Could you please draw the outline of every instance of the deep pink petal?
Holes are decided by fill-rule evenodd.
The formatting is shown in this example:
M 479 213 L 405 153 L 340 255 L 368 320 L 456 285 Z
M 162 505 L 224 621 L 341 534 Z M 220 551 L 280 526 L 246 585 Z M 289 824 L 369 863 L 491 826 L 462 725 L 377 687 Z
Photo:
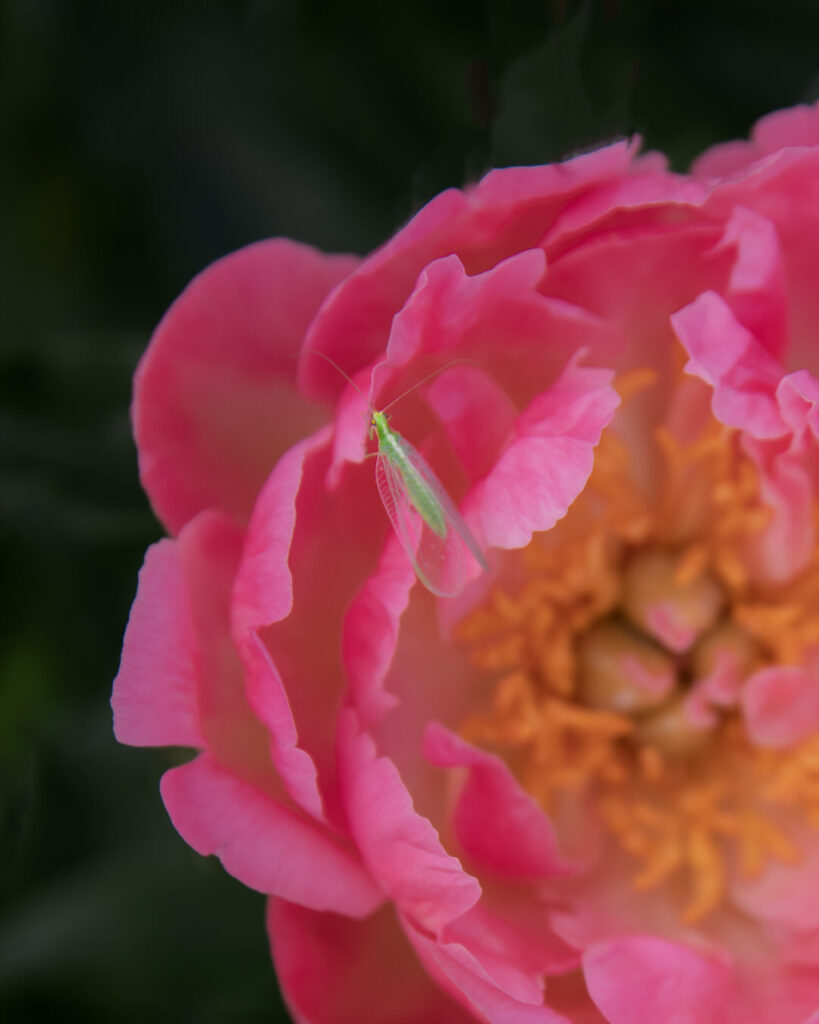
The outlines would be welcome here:
M 679 223 L 639 225 L 595 234 L 578 245 L 552 258 L 542 288 L 547 294 L 583 308 L 606 324 L 619 343 L 607 359 L 590 358 L 590 363 L 610 366 L 620 373 L 639 367 L 657 371 L 657 384 L 639 403 L 649 403 L 648 417 L 659 422 L 678 381 L 678 350 L 668 317 L 708 288 L 725 291 L 734 260 L 734 252 L 717 248 L 724 226 L 701 219 Z
M 617 143 L 559 164 L 494 170 L 466 194 L 452 189 L 437 196 L 383 247 L 366 260 L 329 298 L 309 331 L 308 346 L 333 358 L 351 375 L 383 353 L 393 316 L 403 306 L 422 270 L 435 260 L 456 252 L 470 275 L 488 269 L 512 253 L 535 248 L 551 222 L 565 206 L 596 185 L 629 173 L 632 167 L 657 166 L 655 157 L 634 161 L 635 144 Z M 338 374 L 319 359 L 304 359 L 301 371 L 307 394 L 324 397 L 339 393 Z
M 377 722 L 398 704 L 397 698 L 384 690 L 384 681 L 394 658 L 401 618 L 408 605 L 410 593 L 416 581 L 410 561 L 398 543 L 387 542 L 376 570 L 367 580 L 352 602 L 344 621 L 343 654 L 352 696 L 364 725 L 369 726 Z
M 467 779 L 459 794 L 453 816 L 453 823 L 460 843 L 469 857 L 479 867 L 502 877 L 524 879 L 559 877 L 574 873 L 576 867 L 561 853 L 553 825 L 538 804 L 523 789 L 501 759 L 478 749 L 437 723 L 430 723 L 424 735 L 423 754 L 430 762 L 440 767 L 468 769 Z
M 604 428 L 610 421 L 620 400 L 611 385 L 611 371 L 579 367 L 575 357 L 553 387 L 532 401 L 516 421 L 515 436 L 490 473 L 467 497 L 464 507 L 466 521 L 476 527 L 477 536 L 487 547 L 514 548 L 525 546 L 534 532 L 549 529 L 564 515 L 590 475 L 593 464 L 593 450 Z
M 574 246 L 581 246 L 589 238 L 614 230 L 621 231 L 635 227 L 653 225 L 655 230 L 671 222 L 676 232 L 690 220 L 698 218 L 698 208 L 707 196 L 707 190 L 701 183 L 666 171 L 664 167 L 648 165 L 643 173 L 621 176 L 597 187 L 569 206 L 549 228 L 541 242 L 550 258 Z
M 800 667 L 790 666 L 777 666 L 759 670 L 746 682 L 741 699 L 747 728 L 754 741 L 759 745 L 775 748 L 787 748 L 815 733 L 819 727 L 819 681 L 814 674 Z
M 383 369 L 402 367 L 424 355 L 460 353 L 464 345 L 478 330 L 485 331 L 485 320 L 498 306 L 516 303 L 532 306 L 544 304 L 536 289 L 546 270 L 545 254 L 539 249 L 531 249 L 511 256 L 485 272 L 468 276 L 462 262 L 456 255 L 449 255 L 428 265 L 421 273 L 413 291 L 391 324 Z M 380 388 L 383 382 L 380 378 L 377 383 Z
M 743 207 L 735 207 L 717 251 L 724 249 L 736 252 L 725 296 L 734 314 L 772 356 L 781 360 L 786 350 L 788 330 L 788 313 L 785 272 L 779 240 L 774 224 L 766 217 Z
M 491 899 L 484 898 L 464 915 L 449 924 L 440 938 L 442 945 L 461 945 L 506 993 L 521 1001 L 536 1003 L 542 1001 L 545 976 L 556 976 L 578 968 L 580 961 L 580 953 L 566 944 L 552 931 L 542 904 L 538 900 L 536 890 L 519 887 L 494 890 Z
M 307 811 L 323 819 L 325 811 L 339 824 L 335 779 L 334 714 L 347 682 L 340 656 L 342 616 L 389 526 L 365 465 L 347 471 L 359 475 L 331 493 L 323 486 L 330 454 L 328 430 L 294 447 L 283 457 L 262 490 L 254 508 L 233 592 L 232 629 L 247 675 L 247 691 L 254 710 L 272 732 L 271 754 L 293 798 Z
M 738 205 L 758 212 L 775 226 L 781 249 L 787 285 L 790 328 L 784 362 L 788 369 L 807 369 L 819 374 L 819 349 L 815 340 L 819 331 L 819 294 L 815 286 L 815 268 L 819 259 L 819 148 L 786 148 L 774 152 L 749 168 L 739 177 L 719 183 L 713 188 L 703 209 L 706 214 L 721 220 L 728 220 Z
M 425 394 L 431 408 L 442 425 L 463 469 L 470 480 L 478 480 L 490 470 L 495 457 L 501 449 L 514 424 L 516 409 L 510 397 L 493 377 L 477 366 L 458 365 L 450 368 L 432 381 Z
M 362 922 L 330 913 L 319 913 L 276 899 L 270 901 L 267 922 L 277 975 L 292 1016 L 301 1024 L 465 1024 L 476 1019 L 444 994 L 431 980 L 418 961 L 397 922 L 392 908 L 383 909 Z
M 686 946 L 656 937 L 638 935 L 596 944 L 584 955 L 584 970 L 590 995 L 610 1024 L 646 1024 L 652 1022 L 667 1024 L 723 1024 L 748 1018 L 732 1017 L 728 999 L 732 981 L 730 969 L 722 959 L 696 951 Z
M 346 709 L 340 718 L 338 751 L 342 793 L 352 835 L 370 872 L 403 913 L 428 932 L 438 933 L 444 925 L 465 913 L 480 897 L 480 887 L 476 879 L 466 874 L 457 859 L 447 854 L 430 822 L 415 811 L 409 794 L 393 762 L 377 755 L 372 738 L 360 731 L 354 711 Z
M 353 270 L 358 261 L 350 256 L 326 256 L 309 247 L 282 239 L 259 242 L 215 262 L 194 279 L 163 318 L 136 372 L 133 414 L 142 481 L 156 511 L 172 533 L 204 508 L 215 507 L 244 523 L 256 493 L 279 455 L 325 418 L 326 412 L 299 396 L 295 385 L 296 360 L 306 329 L 329 289 Z
M 543 1004 L 541 992 L 531 993 L 532 999 L 521 999 L 506 990 L 503 983 L 512 981 L 508 974 L 499 980 L 463 944 L 456 942 L 441 943 L 422 932 L 409 921 L 402 917 L 402 923 L 409 939 L 431 976 L 454 998 L 478 1017 L 494 1024 L 571 1024 L 567 1019 Z
M 198 646 L 178 542 L 162 539 L 147 550 L 124 639 L 120 668 L 113 685 L 114 732 L 119 742 L 142 746 L 172 745 L 201 747 L 205 745 L 199 719 L 198 689 L 199 679 Z
M 487 271 L 470 276 L 454 254 L 430 264 L 420 276 L 413 291 L 391 324 L 386 358 L 373 368 L 370 399 L 375 408 L 389 408 L 396 428 L 428 457 L 447 490 L 457 499 L 458 474 L 446 472 L 445 451 L 428 453 L 427 441 L 441 449 L 444 431 L 453 430 L 449 442 L 460 458 L 461 468 L 485 473 L 497 457 L 513 409 L 522 407 L 555 381 L 577 348 L 588 348 L 592 361 L 605 362 L 619 340 L 602 320 L 565 301 L 545 297 L 536 290 L 546 267 L 541 250 L 529 250 L 508 258 Z M 367 445 L 366 401 L 349 388 L 340 407 L 330 483 L 335 485 L 343 460 L 361 461 Z M 467 436 L 462 423 L 443 399 L 454 394 L 456 381 L 468 380 L 470 370 L 475 381 L 480 375 L 493 382 L 488 409 L 475 406 L 472 415 L 482 415 L 485 423 L 495 411 L 504 418 Z M 412 389 L 431 372 L 444 370 L 426 388 Z M 450 414 L 431 424 L 429 411 L 437 412 L 437 405 Z M 459 396 L 461 400 L 482 398 L 479 393 Z M 446 367 L 453 359 L 470 361 Z M 427 393 L 437 396 L 437 402 L 425 399 Z
M 719 144 L 709 149 L 696 160 L 692 168 L 694 174 L 703 177 L 718 177 L 738 176 L 749 169 L 752 163 L 785 147 L 813 147 L 819 145 L 819 110 L 816 106 L 798 105 L 793 107 L 773 112 L 763 117 L 755 124 L 749 141 L 737 140 Z
M 723 299 L 714 292 L 705 292 L 672 317 L 672 324 L 689 357 L 686 370 L 702 379 L 714 389 L 712 405 L 715 416 L 726 425 L 738 428 L 757 438 L 773 438 L 782 436 L 787 430 L 778 409 L 775 392 L 782 375 L 781 367 L 739 322 Z
M 205 752 L 191 762 L 166 772 L 161 781 L 162 798 L 177 830 L 200 855 L 217 855 L 227 871 L 251 888 L 296 902 L 315 910 L 329 910 L 358 917 L 371 913 L 384 897 L 354 853 L 332 840 L 321 828 L 226 770 Z

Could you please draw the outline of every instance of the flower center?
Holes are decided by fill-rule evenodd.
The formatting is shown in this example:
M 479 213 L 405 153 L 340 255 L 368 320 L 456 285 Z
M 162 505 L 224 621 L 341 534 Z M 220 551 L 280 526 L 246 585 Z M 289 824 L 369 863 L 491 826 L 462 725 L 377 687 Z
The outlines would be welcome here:
M 488 694 L 486 708 L 463 723 L 463 736 L 502 755 L 525 787 L 554 818 L 556 825 L 590 809 L 612 839 L 634 861 L 633 884 L 639 890 L 672 887 L 684 922 L 698 922 L 717 906 L 725 895 L 728 865 L 750 877 L 759 873 L 770 859 L 797 862 L 801 852 L 788 833 L 795 817 L 819 828 L 819 737 L 785 750 L 762 749 L 747 734 L 739 703 L 745 681 L 761 667 L 801 663 L 817 639 L 818 557 L 797 579 L 776 587 L 759 583 L 748 566 L 771 513 L 760 498 L 758 468 L 742 450 L 737 433 L 712 420 L 697 437 L 683 441 L 661 426 L 638 458 L 611 427 L 602 438 L 588 485 L 562 522 L 513 558 L 503 582 L 459 624 L 457 632 Z

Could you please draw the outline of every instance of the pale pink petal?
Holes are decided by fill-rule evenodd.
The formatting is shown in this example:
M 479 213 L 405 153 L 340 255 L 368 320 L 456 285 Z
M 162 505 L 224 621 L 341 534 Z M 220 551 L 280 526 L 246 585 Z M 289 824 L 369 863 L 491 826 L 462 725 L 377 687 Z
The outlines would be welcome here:
M 327 417 L 325 411 L 299 396 L 295 381 L 297 353 L 309 324 L 329 289 L 353 270 L 358 260 L 348 256 L 326 256 L 309 247 L 282 239 L 256 243 L 215 262 L 192 281 L 161 321 L 136 372 L 133 414 L 142 481 L 160 518 L 173 533 L 198 512 L 209 507 L 219 508 L 240 522 L 246 521 L 256 493 L 281 452 Z
M 120 668 L 113 685 L 114 732 L 119 742 L 142 746 L 172 745 L 201 747 L 205 745 L 200 726 L 198 698 L 199 670 L 199 650 L 177 541 L 161 540 L 147 550 L 124 639 Z
M 423 754 L 430 762 L 442 768 L 468 768 L 468 774 L 455 806 L 453 824 L 459 841 L 470 859 L 480 868 L 505 878 L 529 879 L 565 876 L 576 872 L 576 866 L 562 854 L 552 823 L 536 802 L 524 792 L 506 765 L 497 757 L 474 747 L 437 723 L 429 723 L 424 735 Z
M 161 781 L 162 798 L 177 830 L 200 855 L 217 855 L 227 871 L 251 888 L 303 904 L 315 910 L 330 910 L 359 917 L 372 913 L 384 897 L 353 852 L 338 844 L 316 825 L 229 772 L 205 752 L 191 762 L 166 772 Z
M 611 371 L 580 367 L 576 356 L 555 384 L 531 403 L 517 419 L 514 437 L 489 475 L 470 492 L 464 504 L 465 519 L 476 528 L 479 539 L 488 547 L 515 548 L 524 546 L 535 532 L 549 529 L 564 515 L 590 475 L 593 464 L 593 450 L 604 428 L 610 421 L 620 400 L 611 385 Z
M 788 326 L 787 285 L 779 240 L 774 224 L 767 218 L 751 210 L 739 206 L 734 209 L 716 251 L 726 250 L 735 252 L 735 259 L 724 296 L 736 317 L 773 357 L 780 359 L 784 354 L 787 343 Z
M 447 854 L 430 822 L 414 810 L 411 798 L 394 764 L 389 758 L 377 755 L 372 738 L 360 731 L 355 713 L 351 709 L 341 712 L 338 747 L 340 783 L 351 832 L 368 868 L 378 883 L 402 911 L 427 932 L 438 933 L 445 924 L 460 916 L 476 903 L 480 895 L 480 886 L 476 879 L 466 874 L 457 859 Z
M 786 439 L 771 442 L 744 437 L 743 448 L 757 463 L 760 469 L 760 497 L 772 514 L 769 522 L 747 547 L 746 564 L 754 578 L 777 584 L 790 580 L 808 565 L 813 555 L 815 532 L 812 510 L 813 488 L 811 476 L 816 476 L 816 471 L 806 457 L 802 445 Z
M 267 923 L 277 975 L 290 1011 L 298 1024 L 468 1024 L 476 1019 L 437 988 L 419 962 L 398 924 L 393 910 L 388 907 L 361 921 L 329 913 L 320 913 L 273 898 L 269 904 Z
M 819 439 L 819 379 L 805 369 L 784 376 L 778 386 L 777 397 L 781 413 L 785 421 L 796 436 L 801 436 L 809 431 L 815 439 Z
M 611 1024 L 727 1024 L 748 1018 L 732 1017 L 729 999 L 732 986 L 730 966 L 721 958 L 698 952 L 681 944 L 646 935 L 636 935 L 593 945 L 584 955 L 584 972 L 591 997 Z
M 712 405 L 715 416 L 726 425 L 739 428 L 757 438 L 775 438 L 784 435 L 787 429 L 779 412 L 775 396 L 776 388 L 782 375 L 781 367 L 736 318 L 724 300 L 714 292 L 705 292 L 671 318 L 674 329 L 690 358 L 685 370 L 701 378 L 714 389 Z
M 308 346 L 333 358 L 351 375 L 380 356 L 384 348 L 394 314 L 403 306 L 422 270 L 435 260 L 456 252 L 470 275 L 488 269 L 510 254 L 536 247 L 551 222 L 562 209 L 596 184 L 630 173 L 631 168 L 657 167 L 656 156 L 634 160 L 635 143 L 620 142 L 554 165 L 494 170 L 466 193 L 450 189 L 431 201 L 383 247 L 367 259 L 328 299 L 309 331 Z M 321 398 L 339 393 L 339 375 L 317 358 L 305 359 L 300 370 L 307 393 Z
M 815 928 L 819 919 L 819 847 L 814 833 L 804 829 L 801 834 L 794 837 L 803 854 L 797 863 L 787 863 L 770 858 L 759 875 L 751 878 L 736 872 L 731 879 L 731 899 L 741 910 L 763 925 L 770 925 L 794 932 L 806 932 Z
M 761 746 L 776 748 L 787 748 L 815 733 L 819 727 L 819 678 L 802 668 L 794 666 L 777 666 L 759 670 L 750 677 L 743 690 L 741 701 L 747 728 L 754 741 Z
M 491 1024 L 572 1024 L 567 1019 L 543 1004 L 541 992 L 528 992 L 532 999 L 522 999 L 507 991 L 503 982 L 513 981 L 507 974 L 502 981 L 494 977 L 473 953 L 459 942 L 444 943 L 437 941 L 418 929 L 413 923 L 402 917 L 402 923 L 409 939 L 427 970 L 443 989 L 482 1020 L 486 1020 Z
M 703 209 L 706 214 L 721 220 L 728 220 L 738 205 L 755 210 L 774 224 L 780 244 L 788 290 L 789 332 L 784 362 L 787 369 L 807 369 L 819 374 L 819 347 L 815 344 L 819 326 L 819 293 L 815 286 L 815 270 L 819 256 L 819 148 L 784 148 L 773 153 L 751 167 L 741 177 L 719 183 L 713 188 Z

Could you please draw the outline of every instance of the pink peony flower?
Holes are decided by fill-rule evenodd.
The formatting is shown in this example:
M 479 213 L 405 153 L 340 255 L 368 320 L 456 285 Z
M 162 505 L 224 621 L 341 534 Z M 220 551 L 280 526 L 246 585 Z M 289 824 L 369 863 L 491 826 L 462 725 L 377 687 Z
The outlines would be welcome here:
M 170 535 L 147 552 L 113 693 L 116 736 L 126 744 L 191 746 L 199 754 L 162 777 L 163 802 L 182 837 L 247 885 L 269 895 L 268 929 L 279 979 L 296 1022 L 575 1024 L 807 1024 L 819 1006 L 819 615 L 819 108 L 802 108 L 766 117 L 749 141 L 709 151 L 684 178 L 623 142 L 554 166 L 496 170 L 471 189 L 441 194 L 370 258 L 329 257 L 283 239 L 254 244 L 204 270 L 165 315 L 137 372 L 134 419 L 143 483 Z M 390 409 L 394 427 L 433 465 L 490 564 L 451 599 L 438 599 L 420 584 L 378 498 L 365 416 L 442 366 L 447 367 Z M 362 390 L 358 392 L 313 351 L 335 360 Z

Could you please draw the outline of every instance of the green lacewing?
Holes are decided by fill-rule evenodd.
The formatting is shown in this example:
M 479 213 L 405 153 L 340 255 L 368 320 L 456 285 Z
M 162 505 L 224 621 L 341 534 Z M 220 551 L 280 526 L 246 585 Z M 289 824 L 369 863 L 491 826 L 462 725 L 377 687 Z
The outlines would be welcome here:
M 370 403 L 368 413 L 371 421 L 368 435 L 378 443 L 375 475 L 379 495 L 398 539 L 407 555 L 420 582 L 436 596 L 455 597 L 475 573 L 475 563 L 484 572 L 489 568 L 474 537 L 438 478 L 421 454 L 396 430 L 390 426 L 386 408 L 377 411 Z M 340 367 L 325 355 L 314 350 L 314 354 L 323 357 L 364 397 L 362 392 Z M 388 404 L 393 404 L 447 367 L 441 367 Z

